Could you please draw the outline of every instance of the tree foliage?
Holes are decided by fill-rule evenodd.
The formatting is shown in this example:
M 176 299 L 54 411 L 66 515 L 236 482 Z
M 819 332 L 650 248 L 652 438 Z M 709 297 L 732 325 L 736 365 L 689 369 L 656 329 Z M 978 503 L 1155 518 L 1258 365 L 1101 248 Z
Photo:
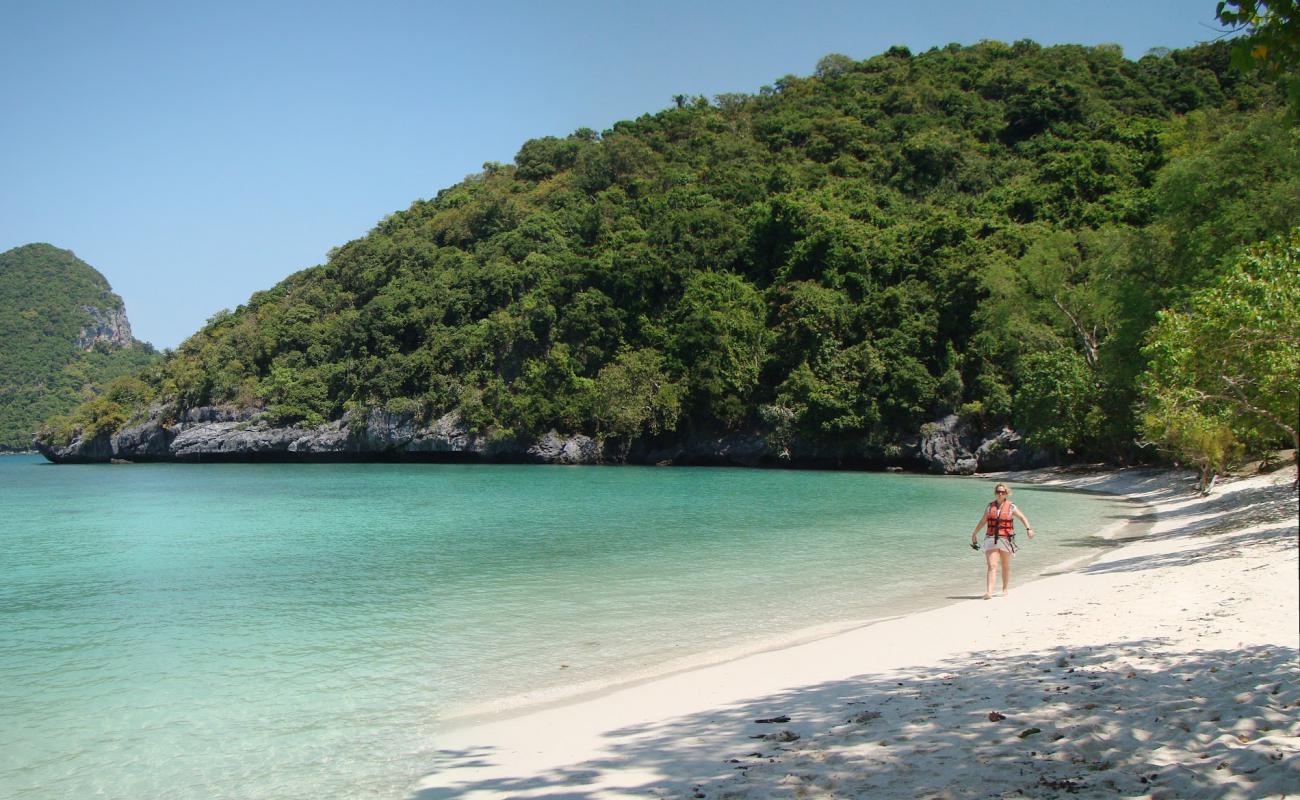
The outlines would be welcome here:
M 1293 114 L 1300 114 L 1300 4 L 1295 0 L 1223 0 L 1216 5 L 1216 18 L 1231 29 L 1245 31 L 1246 35 L 1235 43 L 1233 54 L 1234 63 L 1239 67 L 1260 70 L 1281 85 L 1287 93 Z
M 676 427 L 682 407 L 681 387 L 669 378 L 662 355 L 650 348 L 624 352 L 600 370 L 594 384 L 595 417 L 599 434 L 611 435 L 630 445 L 631 441 L 642 435 L 655 435 Z
M 1300 424 L 1300 231 L 1299 227 L 1287 236 L 1247 250 L 1215 284 L 1194 294 L 1183 309 L 1162 312 L 1145 349 L 1151 365 L 1142 380 L 1146 414 L 1142 423 L 1146 435 L 1178 455 L 1201 465 L 1203 469 L 1221 471 L 1234 446 L 1298 446 L 1297 429 Z

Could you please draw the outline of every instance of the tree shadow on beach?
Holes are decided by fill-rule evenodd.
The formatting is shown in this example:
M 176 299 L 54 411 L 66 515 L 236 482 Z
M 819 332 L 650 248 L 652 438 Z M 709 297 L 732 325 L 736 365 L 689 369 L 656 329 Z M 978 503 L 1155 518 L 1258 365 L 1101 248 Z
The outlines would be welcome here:
M 1286 524 L 1268 528 L 1254 529 L 1243 532 L 1225 533 L 1204 545 L 1174 552 L 1140 556 L 1093 564 L 1082 568 L 1081 572 L 1095 574 L 1147 571 L 1172 566 L 1182 566 L 1237 557 L 1249 549 L 1266 549 L 1280 554 L 1296 548 L 1295 526 Z
M 1300 788 L 1300 757 L 1294 737 L 1299 736 L 1300 673 L 1295 650 L 1284 646 L 1176 653 L 1162 640 L 1142 640 L 1068 650 L 1063 648 L 1010 657 L 975 652 L 940 664 L 805 687 L 698 714 L 609 732 L 605 757 L 537 775 L 473 780 L 417 793 L 417 800 L 439 800 L 479 791 L 502 797 L 597 798 L 603 791 L 592 784 L 608 772 L 629 769 L 660 777 L 619 790 L 656 796 L 711 797 L 903 794 L 919 797 L 997 796 L 1016 791 L 1035 797 L 1065 796 L 1086 790 L 1089 794 L 1159 795 L 1162 786 L 1170 797 L 1258 796 Z M 491 764 L 498 756 L 487 749 L 441 753 L 439 767 Z M 755 722 L 780 715 L 790 719 L 778 725 Z
M 1236 495 L 1213 496 L 1201 498 L 1180 508 L 1159 512 L 1145 512 L 1129 518 L 1129 523 L 1119 536 L 1109 539 L 1098 536 L 1088 536 L 1067 542 L 1066 546 L 1090 549 L 1104 549 L 1118 547 L 1137 540 L 1148 539 L 1159 541 L 1173 539 L 1231 534 L 1243 528 L 1279 523 L 1284 525 L 1289 522 L 1293 527 L 1297 517 L 1297 494 L 1289 484 L 1260 488 L 1251 492 L 1247 501 Z M 1156 522 L 1188 520 L 1173 529 L 1159 533 L 1150 533 Z
M 1271 513 L 1288 513 L 1293 519 L 1297 512 L 1298 495 L 1295 487 L 1289 483 L 1253 489 L 1250 493 L 1248 502 L 1243 502 L 1241 497 L 1231 492 L 1208 495 L 1184 506 L 1159 513 L 1149 512 L 1135 517 L 1138 522 L 1160 519 L 1178 519 L 1193 516 L 1256 513 L 1266 509 Z
M 1006 476 L 1007 481 L 1034 487 L 1035 491 L 1094 492 L 1113 497 L 1117 491 L 1142 503 L 1160 503 L 1195 495 L 1199 488 L 1199 478 L 1193 473 L 1180 473 L 1162 469 L 1136 468 L 1117 471 L 1109 466 L 1092 470 L 1067 468 L 1049 472 Z M 1043 485 L 1063 477 L 1069 479 L 1069 486 Z M 1118 477 L 1120 484 L 1115 484 Z

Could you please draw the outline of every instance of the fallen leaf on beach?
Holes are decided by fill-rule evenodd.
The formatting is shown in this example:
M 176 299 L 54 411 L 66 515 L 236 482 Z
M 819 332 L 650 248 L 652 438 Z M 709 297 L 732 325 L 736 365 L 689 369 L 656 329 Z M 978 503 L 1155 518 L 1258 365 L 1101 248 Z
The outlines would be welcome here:
M 774 717 L 754 720 L 754 722 L 759 724 L 780 723 L 785 723 L 790 721 L 790 717 L 786 715 L 782 715 Z
M 1018 738 L 1024 739 L 1042 732 L 1040 728 L 1032 727 L 1025 730 L 1018 734 Z
M 998 722 L 1006 719 L 1005 715 L 995 711 L 988 714 L 988 718 L 990 722 Z

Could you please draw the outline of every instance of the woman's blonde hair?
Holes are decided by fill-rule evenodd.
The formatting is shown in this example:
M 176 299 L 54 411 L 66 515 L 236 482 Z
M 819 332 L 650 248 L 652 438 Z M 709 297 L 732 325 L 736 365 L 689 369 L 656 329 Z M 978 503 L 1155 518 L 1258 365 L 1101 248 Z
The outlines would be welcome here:
M 1006 484 L 1002 483 L 998 483 L 994 488 L 995 493 L 1000 489 L 1005 490 L 1008 498 L 1011 496 L 1011 490 Z

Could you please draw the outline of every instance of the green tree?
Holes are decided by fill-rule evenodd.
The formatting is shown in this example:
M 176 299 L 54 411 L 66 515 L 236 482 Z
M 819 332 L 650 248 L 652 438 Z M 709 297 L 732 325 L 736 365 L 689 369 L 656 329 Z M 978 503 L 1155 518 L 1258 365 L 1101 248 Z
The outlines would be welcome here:
M 1244 247 L 1288 231 L 1300 217 L 1300 137 L 1275 113 L 1247 115 L 1215 110 L 1192 113 L 1170 125 L 1164 140 L 1171 160 L 1156 178 L 1154 188 L 1155 224 L 1150 227 L 1167 238 L 1172 251 L 1152 265 L 1150 292 L 1164 305 L 1178 304 L 1188 294 L 1206 286 L 1230 267 L 1234 258 Z
M 1224 0 L 1216 4 L 1216 18 L 1233 30 L 1244 31 L 1246 35 L 1234 42 L 1233 61 L 1240 68 L 1260 70 L 1280 84 L 1288 95 L 1293 116 L 1300 114 L 1300 4 L 1295 0 Z
M 746 415 L 749 397 L 757 386 L 760 369 L 766 355 L 769 336 L 765 326 L 765 306 L 759 292 L 741 277 L 730 273 L 700 272 L 691 276 L 683 290 L 682 298 L 670 316 L 668 342 L 671 354 L 687 368 L 689 390 L 699 406 L 716 419 L 728 424 L 738 424 Z
M 625 458 L 633 440 L 643 435 L 653 436 L 675 428 L 681 413 L 682 388 L 668 376 L 663 355 L 651 348 L 624 351 L 611 363 L 601 369 L 595 381 L 595 388 L 597 433 L 613 435 L 622 440 L 622 457 Z
M 1151 365 L 1141 380 L 1145 409 L 1144 434 L 1179 457 L 1193 460 L 1205 469 L 1221 469 L 1232 439 L 1256 448 L 1284 443 L 1298 448 L 1297 419 L 1300 414 L 1300 228 L 1289 235 L 1249 249 L 1216 284 L 1193 295 L 1184 310 L 1162 311 L 1145 350 Z
M 1010 331 L 1017 331 L 1032 351 L 1062 345 L 1071 346 L 1091 369 L 1097 369 L 1103 344 L 1117 326 L 1120 308 L 1119 296 L 1124 286 L 1123 265 L 1116 256 L 1124 241 L 1117 231 L 1081 231 L 1054 230 L 1045 232 L 1011 268 L 996 266 L 989 270 L 987 286 L 992 300 L 983 313 L 1002 320 Z
M 1034 352 L 1023 359 L 1020 366 L 1020 381 L 1014 400 L 1014 418 L 1016 426 L 1032 445 L 1062 450 L 1095 440 L 1099 420 L 1095 408 L 1097 395 L 1096 376 L 1083 357 L 1069 350 Z

